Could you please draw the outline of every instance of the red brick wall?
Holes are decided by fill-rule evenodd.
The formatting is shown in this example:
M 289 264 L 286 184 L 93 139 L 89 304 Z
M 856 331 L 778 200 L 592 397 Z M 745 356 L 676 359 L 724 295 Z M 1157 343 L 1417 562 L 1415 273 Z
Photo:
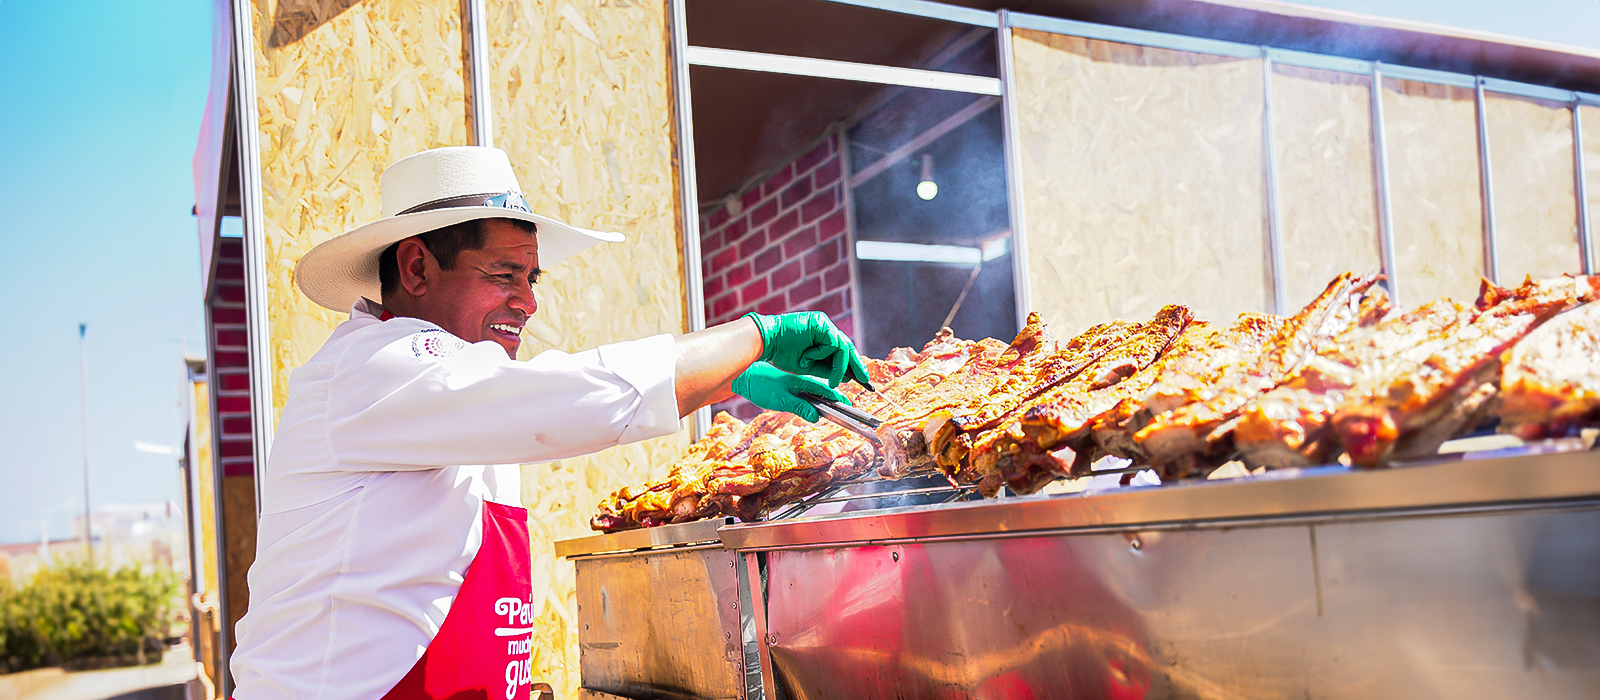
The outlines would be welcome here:
M 766 314 L 814 310 L 826 312 L 845 333 L 854 336 L 853 287 L 850 268 L 843 177 L 837 134 L 832 134 L 814 148 L 752 186 L 734 203 L 717 207 L 702 217 L 701 243 L 707 325 L 714 325 L 735 319 L 750 311 Z M 740 399 L 713 407 L 747 418 L 759 411 Z
M 253 476 L 253 457 L 249 362 L 247 343 L 245 293 L 241 238 L 224 238 L 219 241 L 214 279 L 215 289 L 210 299 L 214 367 L 211 372 L 215 386 L 218 448 L 217 462 L 223 476 Z

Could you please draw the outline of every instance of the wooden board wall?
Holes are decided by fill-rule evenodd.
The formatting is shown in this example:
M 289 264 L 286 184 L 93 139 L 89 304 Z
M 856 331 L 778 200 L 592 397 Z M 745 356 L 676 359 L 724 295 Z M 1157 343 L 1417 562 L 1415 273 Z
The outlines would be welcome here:
M 662 0 L 491 0 L 487 3 L 495 145 L 508 151 L 530 206 L 580 226 L 626 233 L 627 242 L 595 247 L 549 270 L 537 289 L 540 307 L 524 335 L 523 357 L 551 348 L 574 351 L 606 343 L 686 330 L 683 270 L 678 219 L 666 8 Z M 689 443 L 687 430 L 676 435 L 612 449 L 592 456 L 523 467 L 523 502 L 529 509 L 534 561 L 533 604 L 541 613 L 534 632 L 533 679 L 551 683 L 560 698 L 577 694 L 579 678 L 574 565 L 554 557 L 554 541 L 592 534 L 587 523 L 600 499 L 618 488 L 660 476 Z
M 1489 92 L 1485 97 L 1500 284 L 1517 284 L 1527 275 L 1543 278 L 1581 270 L 1581 255 L 1578 241 L 1571 110 L 1567 105 Z
M 218 560 L 216 517 L 216 472 L 212 451 L 210 396 L 209 383 L 204 381 L 192 382 L 194 429 L 193 433 L 195 460 L 193 467 L 195 512 L 193 516 L 200 532 L 200 541 L 192 545 L 200 549 L 197 555 L 203 569 L 203 580 L 198 582 L 197 589 L 209 594 L 214 602 L 220 588 Z
M 1476 297 L 1483 268 L 1482 207 L 1474 90 L 1425 83 L 1384 79 L 1383 102 L 1399 297 L 1402 306 L 1413 307 L 1446 295 L 1468 304 Z
M 1584 162 L 1586 177 L 1586 201 L 1591 239 L 1600 240 L 1600 108 L 1585 106 L 1579 109 L 1584 139 Z M 1591 250 L 1590 270 L 1600 269 L 1600 251 Z
M 1280 65 L 1274 65 L 1273 86 L 1274 138 L 1278 161 L 1280 218 L 1284 248 L 1286 302 L 1289 309 L 1298 309 L 1313 299 L 1335 275 L 1347 270 L 1362 272 L 1382 270 L 1372 153 L 1370 77 Z
M 1142 47 L 1017 29 L 1014 42 L 1023 203 L 1027 232 L 1032 306 L 1061 334 L 1069 335 L 1111 318 L 1144 318 L 1166 303 L 1180 302 L 1192 307 L 1200 318 L 1227 319 L 1242 311 L 1264 309 L 1268 300 L 1261 120 L 1262 62 Z
M 299 293 L 291 278 L 297 260 L 318 243 L 381 216 L 379 177 L 387 165 L 404 156 L 432 147 L 468 144 L 460 0 L 280 0 L 256 0 L 252 3 L 264 221 L 275 412 L 286 401 L 288 373 L 308 360 L 348 312 L 324 310 Z
M 222 533 L 226 555 L 226 581 L 228 600 L 229 655 L 237 647 L 237 638 L 230 632 L 247 612 L 249 599 L 247 572 L 255 557 L 257 525 L 254 476 L 223 476 L 222 481 L 222 505 L 224 516 Z

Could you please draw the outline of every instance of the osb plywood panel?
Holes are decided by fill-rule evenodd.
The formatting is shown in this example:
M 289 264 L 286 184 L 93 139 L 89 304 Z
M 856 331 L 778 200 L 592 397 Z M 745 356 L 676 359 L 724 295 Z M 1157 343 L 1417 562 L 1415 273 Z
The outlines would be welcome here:
M 1500 282 L 1505 285 L 1519 282 L 1528 274 L 1540 279 L 1581 270 L 1581 254 L 1578 240 L 1571 111 L 1566 105 L 1488 92 L 1485 99 Z
M 1345 270 L 1376 271 L 1382 269 L 1372 155 L 1370 77 L 1275 64 L 1273 79 L 1273 114 L 1279 185 L 1279 202 L 1285 265 L 1284 286 L 1289 309 L 1298 309 L 1323 291 L 1327 281 Z
M 197 517 L 201 536 L 199 546 L 204 576 L 199 589 L 214 594 L 219 590 L 216 521 L 215 470 L 213 461 L 210 422 L 210 392 L 208 382 L 196 382 L 192 384 L 193 394 L 193 411 L 195 451 L 194 477 Z
M 379 177 L 389 163 L 426 148 L 468 144 L 460 0 L 372 0 L 353 4 L 346 0 L 298 0 L 289 8 L 274 0 L 255 0 L 252 6 L 256 41 L 255 61 L 265 229 L 267 281 L 275 410 L 286 400 L 288 372 L 307 361 L 348 312 L 325 310 L 309 301 L 293 286 L 292 271 L 301 256 L 318 243 L 381 216 Z
M 670 69 L 665 3 L 657 0 L 491 0 L 487 3 L 495 145 L 509 153 L 530 206 L 580 226 L 626 233 L 627 242 L 593 248 L 550 269 L 538 286 L 539 311 L 526 327 L 523 357 L 551 348 L 574 351 L 606 343 L 686 330 L 672 123 Z M 574 566 L 553 556 L 554 541 L 591 534 L 587 522 L 599 500 L 617 488 L 660 476 L 689 443 L 686 430 L 674 436 L 616 448 L 592 456 L 523 468 L 523 503 L 530 508 L 535 572 L 533 605 L 542 612 L 534 637 L 533 678 L 551 683 L 560 697 L 576 695 L 579 685 Z
M 228 598 L 230 654 L 236 643 L 236 636 L 232 632 L 236 623 L 247 613 L 249 600 L 247 574 L 256 554 L 256 511 L 254 477 L 231 476 L 222 478 L 222 506 L 224 515 L 223 530 L 227 572 L 226 581 Z
M 1053 327 L 1068 335 L 1108 319 L 1145 317 L 1166 303 L 1183 302 L 1203 318 L 1224 319 L 1243 311 L 1264 309 L 1267 301 L 1261 114 L 1262 76 L 1260 60 L 1241 60 L 1017 30 L 1014 43 L 1024 209 L 1027 231 L 1032 305 Z
M 1584 106 L 1579 109 L 1584 139 L 1584 154 L 1585 184 L 1590 235 L 1591 239 L 1600 237 L 1600 108 Z M 1600 265 L 1600 253 L 1591 250 L 1590 271 Z
M 1383 103 L 1398 292 L 1402 306 L 1413 307 L 1445 295 L 1468 304 L 1476 297 L 1483 268 L 1482 207 L 1474 90 L 1432 84 L 1384 79 Z

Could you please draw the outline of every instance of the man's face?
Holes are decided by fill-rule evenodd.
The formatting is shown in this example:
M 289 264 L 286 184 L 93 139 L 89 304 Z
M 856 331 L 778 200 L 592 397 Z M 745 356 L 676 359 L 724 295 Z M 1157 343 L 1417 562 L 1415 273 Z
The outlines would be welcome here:
M 485 223 L 487 234 L 484 248 L 460 251 L 452 270 L 440 269 L 430 255 L 428 293 L 420 299 L 418 316 L 469 342 L 492 340 L 499 343 L 513 359 L 520 345 L 520 333 L 526 319 L 538 309 L 531 287 L 539 275 L 536 234 L 524 232 L 505 220 L 489 219 Z

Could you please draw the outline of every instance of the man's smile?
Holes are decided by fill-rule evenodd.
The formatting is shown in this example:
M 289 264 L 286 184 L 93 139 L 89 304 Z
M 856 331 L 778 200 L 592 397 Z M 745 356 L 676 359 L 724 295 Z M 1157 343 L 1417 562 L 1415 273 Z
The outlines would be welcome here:
M 521 324 L 501 323 L 493 323 L 489 325 L 491 331 L 509 339 L 520 339 Z

